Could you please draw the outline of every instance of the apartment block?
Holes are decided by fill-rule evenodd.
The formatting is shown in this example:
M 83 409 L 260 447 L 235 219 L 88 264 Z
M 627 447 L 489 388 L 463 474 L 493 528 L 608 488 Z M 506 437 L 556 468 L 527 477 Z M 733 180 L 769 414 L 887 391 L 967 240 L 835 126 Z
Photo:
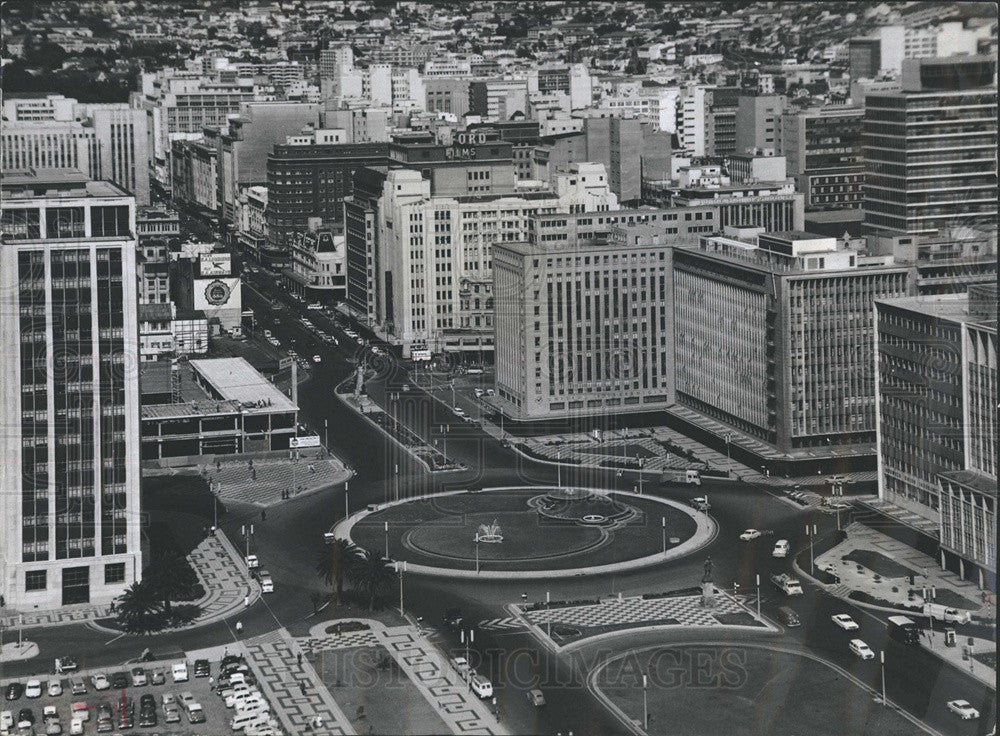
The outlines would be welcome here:
M 862 125 L 865 109 L 861 107 L 825 106 L 820 108 L 784 112 L 781 122 L 781 151 L 787 162 L 789 176 L 796 178 L 797 190 L 804 195 L 804 206 L 807 211 L 824 210 L 861 209 L 863 199 L 864 164 L 862 154 Z

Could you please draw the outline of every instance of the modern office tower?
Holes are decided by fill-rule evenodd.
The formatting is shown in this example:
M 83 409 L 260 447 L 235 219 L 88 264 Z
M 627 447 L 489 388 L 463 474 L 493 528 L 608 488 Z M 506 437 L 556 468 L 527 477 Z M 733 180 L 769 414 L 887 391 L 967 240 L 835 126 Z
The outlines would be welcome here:
M 672 404 L 673 368 L 670 356 L 672 337 L 672 302 L 669 266 L 670 239 L 628 237 L 628 231 L 614 228 L 609 238 L 555 243 L 529 242 L 498 243 L 493 249 L 493 292 L 495 296 L 495 346 L 497 402 L 504 415 L 519 421 L 604 413 L 625 413 L 662 409 Z
M 149 204 L 149 173 L 146 116 L 124 104 L 82 104 L 60 95 L 48 95 L 43 98 L 10 98 L 3 102 L 3 124 L 0 128 L 0 168 L 5 171 L 12 170 L 52 168 L 76 168 L 95 180 L 109 180 L 135 196 L 138 205 Z
M 737 107 L 735 119 L 735 153 L 740 155 L 759 151 L 780 154 L 781 118 L 787 106 L 787 99 L 782 95 L 770 95 L 740 94 L 737 99 Z
M 733 87 L 715 87 L 707 90 L 705 94 L 705 154 L 709 156 L 728 156 L 736 153 L 736 113 L 738 108 L 739 88 Z
M 997 222 L 997 107 L 996 60 L 985 56 L 958 56 L 947 58 L 903 60 L 902 91 L 894 93 L 870 93 L 866 96 L 863 135 L 865 173 L 864 196 L 864 225 L 869 234 L 927 234 L 955 226 Z
M 925 520 L 924 527 L 940 539 L 941 565 L 996 591 L 996 502 L 997 490 L 996 447 L 997 363 L 997 289 L 995 284 L 971 287 L 968 293 L 880 300 L 875 304 L 876 334 L 879 485 L 880 498 Z
M 343 68 L 353 68 L 354 64 L 354 58 L 353 49 L 350 45 L 333 46 L 320 50 L 319 63 L 319 71 L 321 76 L 332 76 L 338 71 Z
M 584 121 L 583 133 L 586 151 L 586 160 L 603 164 L 609 175 L 611 189 L 623 203 L 633 202 L 637 203 L 641 196 L 641 156 L 643 144 L 643 137 L 641 123 L 637 117 L 624 118 L 615 116 L 601 117 L 587 116 Z M 569 160 L 570 165 L 576 162 Z
M 382 310 L 378 315 L 379 328 L 390 342 L 401 346 L 404 358 L 414 350 L 469 355 L 481 360 L 493 351 L 492 249 L 499 243 L 525 241 L 532 216 L 558 212 L 597 212 L 618 208 L 617 199 L 608 187 L 606 171 L 600 164 L 580 163 L 570 173 L 558 176 L 552 190 L 520 194 L 483 194 L 451 197 L 434 194 L 429 181 L 413 170 L 401 169 L 388 172 L 379 209 L 378 258 Z
M 798 191 L 804 195 L 804 206 L 807 211 L 851 208 L 860 209 L 863 198 L 862 188 L 864 173 L 861 130 L 864 113 L 863 107 L 825 106 L 825 107 L 785 112 L 781 120 L 781 152 L 787 162 L 788 174 L 796 179 Z
M 877 38 L 853 38 L 848 41 L 849 65 L 849 72 L 852 80 L 865 79 L 872 79 L 878 76 L 882 68 L 881 53 L 881 41 Z
M 875 443 L 874 381 L 872 300 L 908 294 L 908 269 L 884 264 L 885 258 L 869 258 L 839 245 L 837 239 L 800 232 L 761 233 L 755 243 L 728 237 L 702 237 L 697 248 L 676 248 L 673 255 L 676 387 L 677 415 L 716 438 L 731 441 L 756 455 L 759 462 L 806 463 L 862 455 L 871 460 Z
M 2 239 L 0 243 L 0 447 L 5 462 L 0 463 L 0 520 L 0 593 L 13 609 L 51 608 L 71 604 L 108 602 L 141 576 L 140 524 L 139 419 L 135 198 L 111 183 L 92 181 L 78 171 L 50 170 L 6 173 L 2 185 Z
M 527 102 L 528 86 L 526 78 L 518 79 L 492 79 L 471 81 L 469 87 L 469 113 L 491 120 L 510 120 L 516 111 L 527 115 Z
M 871 37 L 850 39 L 849 44 L 850 73 L 852 80 L 877 77 L 881 74 L 900 74 L 904 59 L 941 58 L 956 55 L 975 55 L 979 39 L 973 30 L 965 29 L 961 21 L 953 21 L 927 27 L 905 27 L 901 25 L 888 25 L 877 28 Z
M 684 91 L 677 107 L 677 120 L 675 128 L 681 150 L 689 156 L 704 156 L 707 152 L 706 120 L 707 100 L 707 95 L 712 88 L 704 85 L 689 85 Z
M 548 94 L 560 92 L 569 96 L 571 110 L 589 107 L 592 103 L 593 89 L 593 82 L 586 66 L 581 63 L 571 65 L 546 65 L 527 71 L 527 88 L 529 94 L 534 93 Z

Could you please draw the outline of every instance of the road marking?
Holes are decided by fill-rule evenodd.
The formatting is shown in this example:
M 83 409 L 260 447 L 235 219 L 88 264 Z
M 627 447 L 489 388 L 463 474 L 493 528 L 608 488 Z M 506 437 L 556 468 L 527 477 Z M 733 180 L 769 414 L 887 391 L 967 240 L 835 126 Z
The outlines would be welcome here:
M 519 619 L 515 617 L 503 617 L 480 621 L 478 625 L 479 629 L 494 631 L 513 631 L 526 629 L 525 624 Z

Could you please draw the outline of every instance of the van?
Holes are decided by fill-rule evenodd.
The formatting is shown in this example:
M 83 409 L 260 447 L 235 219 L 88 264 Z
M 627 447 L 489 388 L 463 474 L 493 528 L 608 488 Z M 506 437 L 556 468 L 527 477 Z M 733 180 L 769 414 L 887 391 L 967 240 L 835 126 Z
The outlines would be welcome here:
M 773 558 L 783 558 L 787 557 L 789 550 L 789 543 L 787 539 L 779 539 L 776 543 L 772 553 Z
M 322 304 L 318 302 L 314 302 L 309 304 L 308 303 L 307 309 L 312 310 L 317 310 L 317 311 L 322 309 Z
M 260 582 L 262 593 L 273 593 L 274 589 L 274 584 L 270 574 L 265 570 L 260 571 Z
M 801 623 L 799 618 L 794 610 L 787 606 L 782 606 L 778 608 L 781 620 L 786 627 L 791 628 L 799 627 Z

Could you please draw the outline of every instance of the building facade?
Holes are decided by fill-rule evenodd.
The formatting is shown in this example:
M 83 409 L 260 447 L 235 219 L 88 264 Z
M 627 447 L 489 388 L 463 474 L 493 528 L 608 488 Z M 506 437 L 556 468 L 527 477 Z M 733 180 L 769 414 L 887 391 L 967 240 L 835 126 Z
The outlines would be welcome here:
M 861 107 L 828 106 L 824 107 L 784 113 L 781 123 L 781 151 L 786 160 L 788 173 L 797 180 L 797 190 L 804 195 L 804 206 L 807 211 L 845 209 L 860 209 L 862 205 L 864 171 L 861 130 L 865 110 Z
M 21 175 L 9 171 L 3 183 L 2 212 L 3 239 L 0 243 L 0 375 L 4 376 L 0 398 L 0 443 L 5 461 L 0 467 L 3 532 L 0 542 L 0 591 L 8 606 L 24 610 L 110 601 L 141 576 L 138 422 L 139 413 L 135 209 L 134 198 L 109 182 L 93 182 L 74 171 Z

